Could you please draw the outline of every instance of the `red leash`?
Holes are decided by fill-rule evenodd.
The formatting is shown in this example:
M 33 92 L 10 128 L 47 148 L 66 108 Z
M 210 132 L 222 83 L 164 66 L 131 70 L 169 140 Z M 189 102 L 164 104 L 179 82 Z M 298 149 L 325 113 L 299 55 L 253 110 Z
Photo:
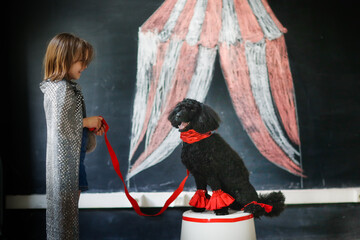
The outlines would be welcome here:
M 179 195 L 183 190 L 184 186 L 189 175 L 189 171 L 187 169 L 187 174 L 185 178 L 182 181 L 179 186 L 169 198 L 165 203 L 161 210 L 157 213 L 153 215 L 146 214 L 141 211 L 139 206 L 136 200 L 130 195 L 125 183 L 124 179 L 121 173 L 118 159 L 107 137 L 107 132 L 109 129 L 109 127 L 104 118 L 103 118 L 102 122 L 105 127 L 105 132 L 104 136 L 105 140 L 112 162 L 114 168 L 117 174 L 120 178 L 124 186 L 124 190 L 127 197 L 135 211 L 138 215 L 143 216 L 157 216 L 163 213 L 168 207 Z M 88 130 L 92 131 L 95 129 L 90 129 Z

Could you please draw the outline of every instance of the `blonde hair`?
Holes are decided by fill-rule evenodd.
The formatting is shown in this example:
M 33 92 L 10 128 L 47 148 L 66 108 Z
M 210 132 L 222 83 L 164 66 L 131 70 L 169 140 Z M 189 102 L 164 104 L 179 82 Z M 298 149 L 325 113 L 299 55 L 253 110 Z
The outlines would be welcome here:
M 93 48 L 89 43 L 82 39 L 72 34 L 68 33 L 62 33 L 57 35 L 49 42 L 44 59 L 44 80 L 48 80 L 48 79 L 52 81 L 57 80 L 67 79 L 67 74 L 72 64 L 78 61 L 83 61 L 84 66 L 88 66 L 93 58 L 94 53 Z

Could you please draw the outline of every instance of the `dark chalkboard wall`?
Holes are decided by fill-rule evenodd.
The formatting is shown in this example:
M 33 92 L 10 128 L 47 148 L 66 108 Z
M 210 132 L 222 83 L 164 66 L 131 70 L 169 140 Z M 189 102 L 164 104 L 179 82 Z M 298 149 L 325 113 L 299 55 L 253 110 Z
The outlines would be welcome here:
M 138 29 L 161 4 L 164 0 L 82 0 L 78 1 L 62 0 L 12 2 L 9 8 L 10 15 L 3 21 L 7 35 L 1 41 L 5 59 L 2 83 L 2 125 L 4 142 L 1 146 L 1 155 L 5 170 L 5 185 L 7 194 L 22 194 L 45 193 L 45 164 L 46 130 L 45 118 L 42 104 L 43 96 L 38 86 L 42 78 L 42 59 L 48 42 L 56 33 L 71 32 L 89 41 L 96 48 L 96 57 L 79 81 L 84 93 L 89 115 L 103 115 L 110 126 L 109 138 L 118 156 L 123 174 L 127 172 L 132 110 L 135 93 L 138 35 Z M 251 180 L 257 189 L 279 189 L 351 187 L 360 185 L 360 157 L 358 149 L 360 145 L 359 129 L 360 107 L 358 94 L 360 83 L 359 45 L 355 36 L 358 29 L 355 3 L 348 1 L 300 1 L 270 0 L 269 3 L 279 20 L 289 30 L 285 36 L 295 88 L 301 140 L 302 164 L 308 178 L 302 179 L 276 167 L 260 155 L 244 131 L 236 116 L 217 59 L 213 83 L 205 102 L 213 107 L 220 115 L 223 121 L 219 132 L 243 158 L 251 174 Z M 130 191 L 172 191 L 187 173 L 180 162 L 180 148 L 163 162 L 135 176 L 130 183 Z M 87 156 L 86 163 L 90 192 L 103 192 L 124 191 L 121 183 L 112 167 L 103 138 L 98 138 L 97 150 Z M 186 186 L 187 190 L 194 189 L 194 182 L 191 177 Z

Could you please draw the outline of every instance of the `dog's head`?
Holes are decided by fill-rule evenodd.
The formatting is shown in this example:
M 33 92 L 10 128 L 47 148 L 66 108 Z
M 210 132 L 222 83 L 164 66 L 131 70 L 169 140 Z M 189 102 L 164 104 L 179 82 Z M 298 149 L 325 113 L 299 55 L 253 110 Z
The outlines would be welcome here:
M 195 100 L 191 99 L 184 99 L 183 101 L 179 102 L 171 112 L 168 117 L 168 119 L 171 123 L 173 127 L 178 128 L 180 132 L 184 132 L 193 129 L 200 133 L 204 133 L 215 130 L 219 127 L 220 119 L 216 112 L 210 107 Z

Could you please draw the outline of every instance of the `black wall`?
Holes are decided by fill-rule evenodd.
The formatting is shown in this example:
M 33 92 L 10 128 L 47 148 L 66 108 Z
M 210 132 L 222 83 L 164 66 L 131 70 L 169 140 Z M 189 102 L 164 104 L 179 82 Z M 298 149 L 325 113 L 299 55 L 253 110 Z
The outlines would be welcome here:
M 45 194 L 45 163 L 46 127 L 42 103 L 43 97 L 38 85 L 42 79 L 42 59 L 48 42 L 56 33 L 71 32 L 89 41 L 95 47 L 96 57 L 79 81 L 83 89 L 89 115 L 103 115 L 110 126 L 109 138 L 118 156 L 123 174 L 127 171 L 132 109 L 135 93 L 138 35 L 138 29 L 161 4 L 163 0 L 106 0 L 102 1 L 90 0 L 55 0 L 51 1 L 40 1 L 12 2 L 5 9 L 8 14 L 2 17 L 4 35 L 1 39 L 3 76 L 1 99 L 2 112 L 1 124 L 4 141 L 1 145 L 1 157 L 4 167 L 5 194 Z M 358 187 L 360 183 L 360 155 L 358 149 L 360 145 L 359 129 L 360 109 L 358 93 L 360 82 L 359 46 L 356 35 L 358 24 L 355 2 L 347 1 L 270 0 L 269 3 L 279 20 L 289 30 L 285 36 L 295 88 L 301 142 L 302 162 L 307 178 L 302 179 L 276 167 L 259 154 L 242 128 L 232 107 L 218 61 L 216 65 L 214 77 L 206 102 L 219 112 L 223 122 L 219 132 L 243 158 L 251 174 L 251 180 L 257 189 L 293 189 L 302 188 Z M 180 164 L 178 148 L 167 160 L 135 176 L 130 183 L 130 191 L 172 191 L 185 175 L 185 168 Z M 111 192 L 124 190 L 112 166 L 103 139 L 98 137 L 98 146 L 95 152 L 87 155 L 86 162 L 90 192 Z M 122 221 L 128 211 L 117 210 L 105 214 L 107 219 L 112 218 Z M 316 208 L 317 213 L 337 214 L 340 210 L 336 206 Z M 296 227 L 285 220 L 280 220 L 288 227 L 283 236 L 291 236 L 290 229 Z M 103 218 L 103 211 L 92 211 L 85 213 L 95 218 Z M 303 210 L 289 210 L 285 218 L 291 218 Z M 357 204 L 346 207 L 349 213 L 359 211 Z M 191 177 L 185 187 L 189 190 L 193 189 L 194 183 Z M 81 224 L 91 227 L 93 223 L 86 222 Z M 300 221 L 311 221 L 306 216 Z M 15 213 L 22 216 L 22 210 Z M 318 234 L 325 234 L 319 229 Z M 13 226 L 8 222 L 9 229 Z
M 83 88 L 89 115 L 103 115 L 110 125 L 109 138 L 117 152 L 124 175 L 128 167 L 128 155 L 133 101 L 135 93 L 138 35 L 138 29 L 161 4 L 163 0 L 105 1 L 86 0 L 88 1 L 45 1 L 27 2 L 20 6 L 15 6 L 10 10 L 14 12 L 6 21 L 9 33 L 5 49 L 9 53 L 6 61 L 9 65 L 6 69 L 9 74 L 3 85 L 4 90 L 9 90 L 11 97 L 4 100 L 7 123 L 5 129 L 10 140 L 4 145 L 4 161 L 7 177 L 6 186 L 9 194 L 44 193 L 46 133 L 45 119 L 42 104 L 43 96 L 38 86 L 42 78 L 42 60 L 48 41 L 58 32 L 72 32 L 84 38 L 93 44 L 96 50 L 96 57 L 79 81 Z M 251 180 L 257 189 L 275 189 L 343 187 L 360 186 L 360 178 L 357 171 L 360 167 L 359 154 L 356 148 L 359 144 L 359 98 L 357 94 L 360 73 L 358 55 L 359 47 L 353 34 L 358 27 L 351 2 L 301 1 L 270 1 L 270 5 L 282 24 L 288 28 L 286 39 L 291 69 L 293 74 L 300 130 L 302 162 L 307 178 L 303 180 L 277 167 L 261 156 L 248 137 L 236 116 L 217 60 L 214 79 L 205 102 L 215 108 L 223 120 L 219 132 L 243 158 L 251 173 Z M 131 191 L 172 191 L 185 175 L 185 168 L 180 164 L 178 148 L 167 160 L 135 176 L 130 183 Z M 122 187 L 118 178 L 112 168 L 105 144 L 102 138 L 98 138 L 98 147 L 95 152 L 88 155 L 86 161 L 90 187 L 93 192 L 121 191 Z M 16 178 L 23 182 L 22 187 L 17 187 L 15 183 Z M 190 181 L 187 185 L 187 189 L 193 189 L 194 183 Z

